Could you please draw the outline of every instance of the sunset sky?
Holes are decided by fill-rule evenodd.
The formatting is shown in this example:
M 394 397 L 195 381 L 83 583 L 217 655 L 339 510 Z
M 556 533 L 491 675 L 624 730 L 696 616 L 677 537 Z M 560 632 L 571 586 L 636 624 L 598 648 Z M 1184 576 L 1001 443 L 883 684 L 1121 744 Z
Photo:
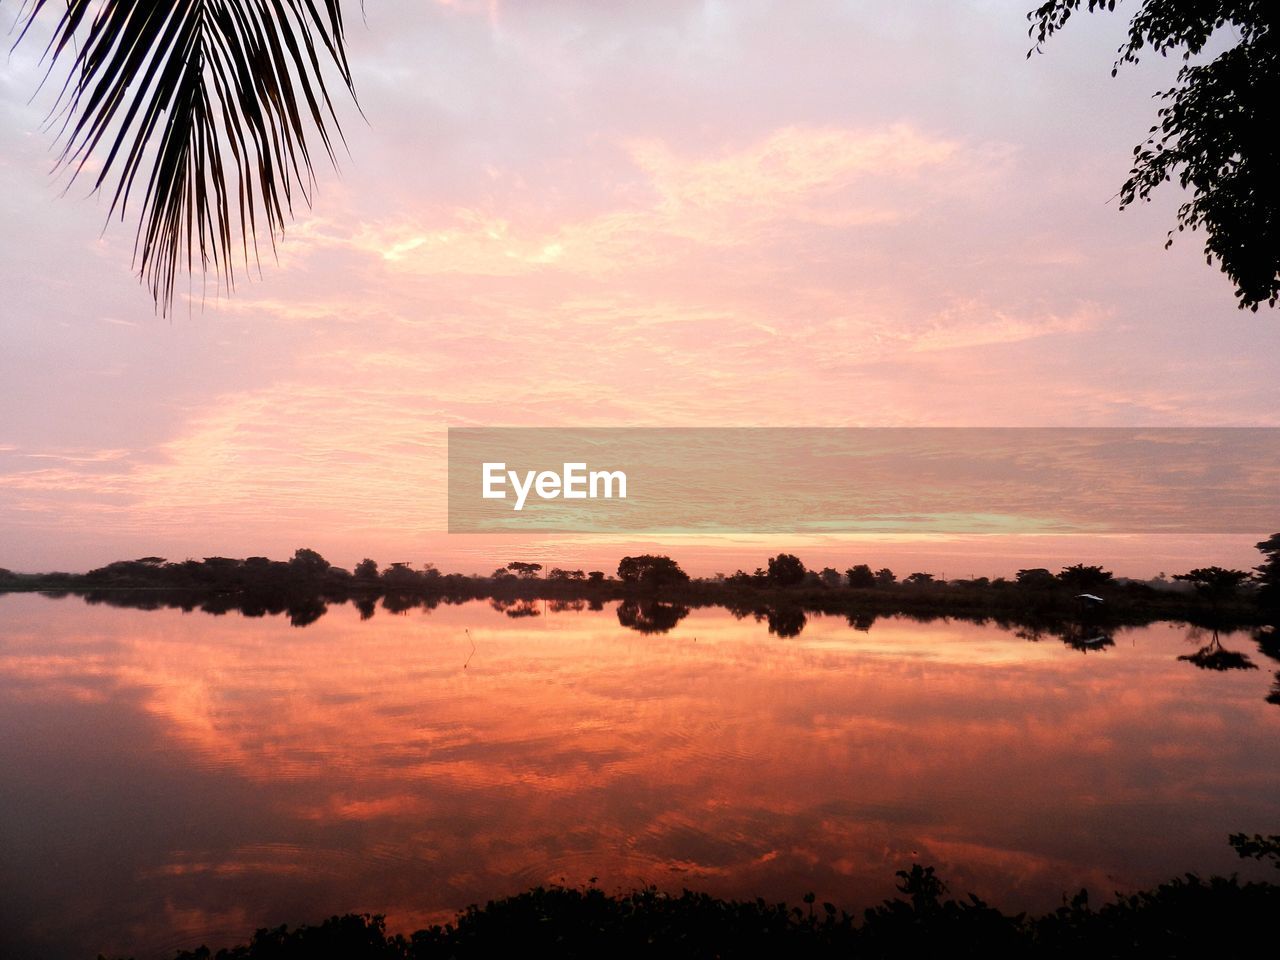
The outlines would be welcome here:
M 320 165 L 312 209 L 300 205 L 273 261 L 265 240 L 261 279 L 240 272 L 230 297 L 182 279 L 173 316 L 162 319 L 132 273 L 133 213 L 103 229 L 109 201 L 50 174 L 55 136 L 43 127 L 57 84 L 39 93 L 41 36 L 29 38 L 0 70 L 0 523 L 0 568 L 84 570 L 121 557 L 287 556 L 304 544 L 347 567 L 365 556 L 479 573 L 519 556 L 578 567 L 642 547 L 672 553 L 696 573 L 754 565 L 786 545 L 814 565 L 890 560 L 956 576 L 1086 559 L 1138 576 L 1213 562 L 1242 567 L 1257 561 L 1250 538 L 1170 542 L 796 544 L 777 539 L 631 543 L 563 536 L 534 542 L 446 534 L 445 434 L 449 426 L 1280 426 L 1280 323 L 1274 310 L 1238 312 L 1228 280 L 1204 263 L 1198 234 L 1163 245 L 1184 194 L 1168 183 L 1151 204 L 1118 213 L 1117 191 L 1179 63 L 1155 59 L 1109 74 L 1133 4 L 1112 15 L 1081 16 L 1030 60 L 1025 3 L 647 0 L 373 0 L 347 5 L 349 53 L 363 115 L 337 100 L 348 149 L 336 171 Z

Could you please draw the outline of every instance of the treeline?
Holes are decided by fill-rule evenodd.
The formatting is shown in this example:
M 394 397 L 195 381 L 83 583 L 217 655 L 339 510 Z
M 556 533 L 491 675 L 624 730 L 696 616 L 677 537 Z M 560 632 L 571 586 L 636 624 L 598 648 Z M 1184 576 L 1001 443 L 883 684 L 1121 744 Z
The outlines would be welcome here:
M 261 929 L 246 944 L 213 952 L 207 947 L 179 953 L 176 960 L 266 960 L 341 957 L 345 960 L 413 960 L 546 954 L 560 958 L 634 957 L 692 958 L 778 956 L 864 958 L 1014 956 L 1036 958 L 1118 957 L 1200 958 L 1254 956 L 1271 940 L 1280 901 L 1280 885 L 1217 877 L 1204 880 L 1192 874 L 1095 907 L 1083 889 L 1055 910 L 1039 916 L 1007 913 L 971 894 L 954 900 L 932 867 L 915 866 L 897 873 L 899 895 L 856 916 L 807 894 L 801 907 L 763 900 L 725 900 L 687 890 L 672 896 L 653 888 L 610 895 L 597 888 L 538 887 L 521 894 L 467 907 L 451 922 L 404 935 L 387 933 L 382 916 L 346 915 L 310 927 Z M 1274 856 L 1276 838 L 1232 836 L 1240 856 Z
M 289 561 L 216 557 L 172 562 L 158 556 L 118 561 L 84 574 L 17 574 L 0 568 L 0 591 L 29 590 L 76 593 L 101 599 L 133 593 L 140 604 L 166 604 L 162 592 L 202 607 L 209 603 L 271 611 L 295 605 L 303 598 L 334 602 L 391 599 L 388 608 L 416 606 L 419 600 L 454 601 L 481 598 L 524 600 L 578 598 L 597 601 L 632 598 L 740 608 L 790 606 L 814 612 L 881 614 L 928 611 L 942 615 L 1017 615 L 1028 621 L 1102 614 L 1116 624 L 1173 618 L 1225 628 L 1276 622 L 1280 610 L 1280 533 L 1257 545 L 1265 561 L 1252 572 L 1212 567 L 1195 568 L 1160 584 L 1119 579 L 1101 566 L 1078 563 L 1055 572 L 1043 567 L 1020 569 L 1014 577 L 946 579 L 920 570 L 900 577 L 889 568 L 860 563 L 844 569 L 809 569 L 797 555 L 780 553 L 752 571 L 692 579 L 673 558 L 661 555 L 627 556 L 618 563 L 616 575 L 515 560 L 485 576 L 445 574 L 429 563 L 416 567 L 405 561 L 383 566 L 367 558 L 350 570 L 333 565 L 313 549 L 299 548 Z
M 1175 577 L 1184 590 L 1161 589 L 1141 581 L 1120 581 L 1104 568 L 1075 563 L 1054 574 L 1043 568 L 1022 569 L 1014 578 L 946 580 L 918 572 L 899 579 L 889 570 L 854 564 L 842 575 L 829 568 L 812 572 L 795 556 L 781 553 L 755 572 L 693 579 L 671 557 L 648 555 L 622 558 L 615 577 L 596 571 L 542 567 L 539 563 L 514 561 L 486 576 L 445 575 L 430 564 L 418 569 L 399 562 L 383 568 L 367 558 L 350 571 L 331 565 L 314 550 L 300 548 L 291 560 L 209 558 L 172 563 L 156 556 L 113 563 L 85 574 L 13 574 L 0 569 L 0 590 L 38 591 L 52 597 L 75 595 L 90 603 L 149 610 L 171 608 L 221 615 L 236 611 L 247 617 L 284 616 L 298 628 L 317 622 L 334 605 L 352 604 L 366 621 L 380 610 L 392 615 L 481 600 L 513 620 L 574 611 L 600 611 L 611 602 L 620 627 L 648 635 L 669 633 L 698 607 L 720 607 L 740 619 L 753 618 L 780 639 L 798 638 L 814 615 L 843 617 L 852 629 L 868 632 L 881 617 L 906 617 L 923 623 L 946 618 L 994 625 L 1030 641 L 1058 641 L 1085 654 L 1114 648 L 1117 630 L 1164 620 L 1183 622 L 1205 637 L 1200 648 L 1178 658 L 1207 671 L 1260 669 L 1249 653 L 1222 647 L 1218 632 L 1250 629 L 1260 655 L 1280 662 L 1280 537 L 1258 544 L 1267 560 L 1252 573 L 1203 567 Z M 1280 705 L 1279 671 L 1267 701 Z

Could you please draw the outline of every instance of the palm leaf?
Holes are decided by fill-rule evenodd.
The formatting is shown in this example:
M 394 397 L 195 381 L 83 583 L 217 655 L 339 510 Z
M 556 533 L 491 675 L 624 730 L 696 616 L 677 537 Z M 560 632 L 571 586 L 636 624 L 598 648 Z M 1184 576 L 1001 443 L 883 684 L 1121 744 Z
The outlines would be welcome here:
M 44 55 L 51 72 L 58 62 L 72 61 L 50 117 L 60 128 L 59 162 L 74 178 L 86 174 L 90 158 L 96 158 L 93 188 L 111 190 L 110 216 L 125 218 L 131 199 L 141 207 L 135 243 L 135 265 L 162 312 L 171 308 L 179 266 L 234 283 L 233 259 L 257 259 L 257 233 L 261 224 L 274 244 L 292 210 L 295 191 L 308 204 L 314 179 L 308 134 L 315 133 L 331 163 L 335 158 L 331 131 L 342 137 L 324 75 L 332 66 L 354 99 L 354 88 L 346 56 L 340 0 L 59 0 L 60 15 Z M 49 0 L 27 0 L 19 43 Z

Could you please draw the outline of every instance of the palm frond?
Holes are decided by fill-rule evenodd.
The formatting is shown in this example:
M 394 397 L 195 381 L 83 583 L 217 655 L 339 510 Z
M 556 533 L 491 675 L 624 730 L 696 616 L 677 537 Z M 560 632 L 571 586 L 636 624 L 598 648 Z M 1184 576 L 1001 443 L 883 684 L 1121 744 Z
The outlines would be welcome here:
M 72 61 L 50 117 L 61 125 L 58 163 L 74 178 L 92 173 L 94 190 L 111 190 L 110 214 L 125 218 L 131 200 L 142 194 L 134 263 L 161 310 L 167 312 L 173 301 L 175 276 L 181 266 L 233 282 L 237 246 L 246 265 L 255 256 L 260 225 L 274 244 L 293 208 L 295 193 L 308 203 L 314 176 L 308 134 L 316 133 L 330 162 L 335 160 L 333 134 L 342 137 L 324 74 L 332 68 L 354 98 L 354 86 L 347 61 L 340 0 L 58 0 L 27 0 L 18 43 L 47 6 L 62 8 L 44 55 L 51 72 L 58 62 Z

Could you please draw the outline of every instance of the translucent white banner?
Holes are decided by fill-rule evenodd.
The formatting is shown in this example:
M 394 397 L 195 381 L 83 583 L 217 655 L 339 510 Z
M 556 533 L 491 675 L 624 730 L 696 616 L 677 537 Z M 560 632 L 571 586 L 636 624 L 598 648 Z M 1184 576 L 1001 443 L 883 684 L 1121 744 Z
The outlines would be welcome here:
M 722 533 L 946 533 L 950 534 L 1177 533 L 1264 534 L 1280 526 L 1280 428 L 680 428 L 466 428 L 449 430 L 449 532 Z

